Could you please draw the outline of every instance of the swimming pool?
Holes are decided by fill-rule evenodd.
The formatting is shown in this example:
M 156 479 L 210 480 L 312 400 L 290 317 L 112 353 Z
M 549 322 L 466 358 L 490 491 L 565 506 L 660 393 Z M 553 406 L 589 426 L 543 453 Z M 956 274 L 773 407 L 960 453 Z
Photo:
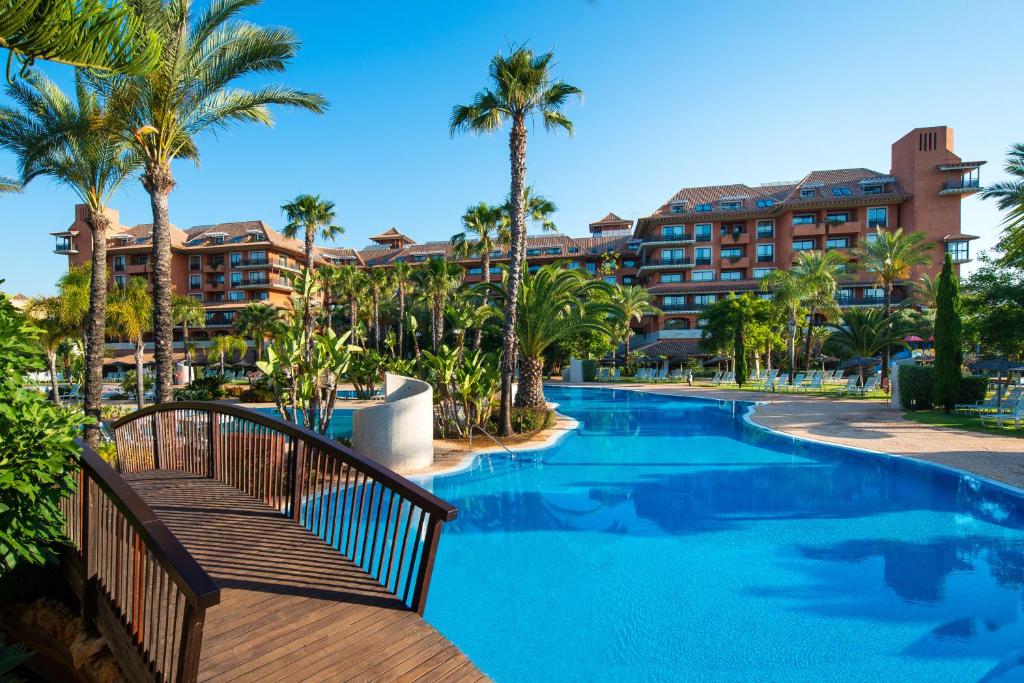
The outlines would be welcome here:
M 911 461 L 799 441 L 760 429 L 741 418 L 746 405 L 607 389 L 548 387 L 545 393 L 581 425 L 553 447 L 510 457 L 484 454 L 466 471 L 425 481 L 438 495 L 460 507 L 459 518 L 444 528 L 425 617 L 498 681 L 601 680 L 980 680 L 1024 680 L 1024 500 L 1014 492 L 973 477 Z
M 356 409 L 350 409 L 334 408 L 328 428 L 327 435 L 335 439 L 352 437 L 352 415 Z M 275 408 L 255 408 L 256 411 L 275 417 L 281 417 Z

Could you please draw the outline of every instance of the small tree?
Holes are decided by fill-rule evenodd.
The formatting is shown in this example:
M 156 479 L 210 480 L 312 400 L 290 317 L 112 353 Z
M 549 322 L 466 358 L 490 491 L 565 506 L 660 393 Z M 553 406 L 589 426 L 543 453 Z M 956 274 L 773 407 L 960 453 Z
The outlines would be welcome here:
M 947 252 L 939 279 L 936 307 L 935 340 L 935 365 L 934 404 L 943 406 L 945 413 L 949 413 L 956 404 L 960 390 L 962 358 L 962 327 L 960 315 L 960 301 L 958 279 L 954 273 L 951 257 Z
M 733 351 L 734 355 L 734 367 L 735 381 L 741 388 L 746 381 L 747 377 L 746 350 L 746 342 L 744 312 L 742 308 L 738 312 L 738 318 L 735 330 L 734 345 Z

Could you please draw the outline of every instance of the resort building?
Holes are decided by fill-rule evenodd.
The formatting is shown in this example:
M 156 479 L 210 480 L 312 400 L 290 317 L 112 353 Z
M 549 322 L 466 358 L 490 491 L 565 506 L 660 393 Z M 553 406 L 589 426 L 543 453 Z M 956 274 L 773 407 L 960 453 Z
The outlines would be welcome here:
M 936 245 L 931 263 L 911 275 L 938 273 L 944 253 L 949 252 L 957 265 L 970 261 L 970 241 L 977 237 L 961 232 L 960 198 L 980 190 L 979 169 L 985 161 L 964 162 L 954 152 L 953 129 L 942 126 L 914 129 L 892 145 L 889 173 L 863 168 L 812 171 L 798 181 L 682 188 L 651 214 L 634 222 L 611 213 L 590 224 L 587 238 L 553 233 L 528 236 L 525 258 L 529 271 L 557 261 L 613 283 L 646 286 L 663 315 L 646 317 L 637 327 L 634 347 L 655 355 L 674 357 L 697 354 L 701 308 L 732 292 L 760 292 L 760 281 L 771 270 L 789 268 L 802 250 L 840 250 L 849 255 L 858 240 L 872 240 L 878 228 L 924 232 Z M 260 220 L 172 229 L 172 279 L 176 291 L 199 299 L 206 308 L 206 327 L 191 334 L 199 342 L 231 329 L 237 310 L 255 300 L 286 308 L 293 290 L 289 277 L 299 272 L 305 262 L 302 242 L 285 237 Z M 419 243 L 393 227 L 371 238 L 373 244 L 361 250 L 316 247 L 316 264 L 350 264 L 365 268 L 386 267 L 404 261 L 414 266 L 434 258 L 458 261 L 466 270 L 467 283 L 484 280 L 479 257 L 456 259 L 450 240 Z M 111 211 L 112 228 L 108 248 L 111 285 L 122 284 L 131 276 L 150 277 L 151 225 L 121 226 L 117 212 Z M 80 205 L 70 227 L 55 233 L 57 254 L 67 255 L 71 265 L 89 261 L 92 247 L 91 235 Z M 868 274 L 857 272 L 851 255 L 851 274 L 837 292 L 840 306 L 879 306 L 883 294 Z M 506 247 L 491 252 L 491 278 L 497 278 L 510 255 Z M 910 283 L 901 283 L 893 297 L 898 303 L 910 295 Z

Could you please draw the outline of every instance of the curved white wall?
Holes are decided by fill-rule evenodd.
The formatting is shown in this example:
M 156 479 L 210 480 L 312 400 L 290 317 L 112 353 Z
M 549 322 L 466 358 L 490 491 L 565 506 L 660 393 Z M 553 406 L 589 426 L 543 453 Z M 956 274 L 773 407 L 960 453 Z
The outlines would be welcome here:
M 431 386 L 424 381 L 388 373 L 385 376 L 385 403 L 357 410 L 353 415 L 353 435 L 352 442 L 354 450 L 393 470 L 400 472 L 424 468 L 433 464 L 433 403 Z

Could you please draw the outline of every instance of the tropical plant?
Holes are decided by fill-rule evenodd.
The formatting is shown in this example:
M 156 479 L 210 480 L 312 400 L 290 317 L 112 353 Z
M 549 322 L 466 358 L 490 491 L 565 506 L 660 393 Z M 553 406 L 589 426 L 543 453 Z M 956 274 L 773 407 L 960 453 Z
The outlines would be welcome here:
M 1004 170 L 1012 179 L 994 183 L 983 189 L 981 193 L 982 198 L 996 200 L 998 208 L 1007 212 L 1003 222 L 1003 232 L 999 246 L 1003 253 L 998 264 L 1007 267 L 1024 268 L 1024 143 L 1014 143 L 1008 152 Z
M 154 380 L 151 373 L 144 372 L 140 375 L 137 370 L 133 369 L 127 371 L 120 383 L 120 387 L 123 393 L 127 395 L 135 396 L 138 402 L 141 396 L 148 392 L 152 388 Z M 143 394 L 138 393 L 141 387 Z
M 77 465 L 80 449 L 73 443 L 81 431 L 82 414 L 51 404 L 37 392 L 23 388 L 28 381 L 29 374 L 44 368 L 38 348 L 38 330 L 14 307 L 6 296 L 0 296 L 0 444 L 0 548 L 0 579 L 5 578 L 17 565 L 24 563 L 40 565 L 56 559 L 58 550 L 64 543 L 63 520 L 60 508 L 61 499 L 75 490 Z
M 258 302 L 254 302 L 247 305 L 236 314 L 235 327 L 239 334 L 253 341 L 256 352 L 257 360 L 262 360 L 265 356 L 266 347 L 269 339 L 283 330 L 283 324 L 279 310 L 271 305 Z
M 243 337 L 227 334 L 229 335 L 221 335 L 214 338 L 207 349 L 207 359 L 218 358 L 219 374 L 224 376 L 225 370 L 226 359 L 233 358 L 237 360 L 245 356 L 248 350 L 248 345 L 246 341 Z
M 904 330 L 894 319 L 879 308 L 851 308 L 845 310 L 841 322 L 827 324 L 830 334 L 827 343 L 828 347 L 838 355 L 845 358 L 871 358 L 886 348 L 903 345 Z M 863 366 L 858 367 L 863 380 Z
M 153 303 L 148 291 L 147 281 L 140 277 L 131 277 L 125 286 L 113 288 L 107 310 L 108 324 L 112 332 L 126 338 L 133 344 L 136 369 L 136 389 L 137 406 L 141 409 L 144 405 L 143 373 L 144 361 L 144 335 L 152 329 Z
M 987 353 L 1000 354 L 1020 361 L 1024 354 L 1024 268 L 1003 265 L 1001 260 L 995 260 L 983 253 L 980 258 L 981 265 L 962 285 L 965 336 L 969 337 L 972 343 L 978 345 Z
M 193 362 L 193 349 L 189 339 L 189 329 L 205 326 L 205 309 L 200 301 L 191 296 L 174 294 L 172 298 L 172 317 L 174 324 L 182 326 L 182 340 L 184 349 L 187 372 L 187 381 L 191 382 L 193 378 L 192 374 Z
M 38 331 L 37 337 L 40 347 L 46 356 L 51 385 L 52 400 L 56 405 L 60 405 L 59 387 L 57 376 L 57 362 L 58 350 L 63 342 L 76 333 L 76 329 L 68 324 L 61 314 L 61 303 L 59 297 L 42 297 L 30 301 L 26 311 Z
M 803 282 L 807 292 L 805 302 L 810 312 L 807 324 L 804 357 L 804 368 L 810 370 L 814 335 L 815 313 L 820 315 L 826 320 L 841 317 L 841 310 L 836 300 L 837 280 L 846 273 L 847 257 L 838 251 L 828 250 L 826 251 L 807 251 L 799 253 L 792 269 L 793 273 Z
M 476 205 L 468 207 L 462 218 L 464 230 L 452 236 L 453 253 L 458 259 L 477 255 L 480 259 L 483 282 L 490 282 L 491 257 L 492 252 L 498 251 L 509 241 L 507 213 L 504 207 L 490 205 L 485 202 L 481 202 Z M 475 337 L 473 347 L 479 349 L 482 339 L 483 329 L 479 328 Z M 486 292 L 482 304 L 487 304 Z
M 372 398 L 383 379 L 384 372 L 387 368 L 386 359 L 377 351 L 373 349 L 361 349 L 359 352 L 353 353 L 348 367 L 347 378 L 353 386 L 357 398 L 365 400 Z
M 127 2 L 103 0 L 77 0 L 73 2 L 54 2 L 46 0 L 0 0 L 0 47 L 12 51 L 7 66 L 7 80 L 12 80 L 11 66 L 15 60 L 20 63 L 23 77 L 36 60 L 45 60 L 80 67 L 130 74 L 144 74 L 156 67 L 160 57 L 160 43 L 155 32 L 149 29 Z
M 169 215 L 169 195 L 176 183 L 170 163 L 177 158 L 199 162 L 198 137 L 205 133 L 215 133 L 241 122 L 272 123 L 269 105 L 291 106 L 319 113 L 327 106 L 322 96 L 275 85 L 248 90 L 237 83 L 263 73 L 282 71 L 298 50 L 299 42 L 291 31 L 281 28 L 264 28 L 238 19 L 243 10 L 256 4 L 257 0 L 218 0 L 196 11 L 191 0 L 168 0 L 164 2 L 138 2 L 141 19 L 157 33 L 163 50 L 157 68 L 147 75 L 93 79 L 94 86 L 106 94 L 117 119 L 115 129 L 132 146 L 143 164 L 142 185 L 149 195 L 152 211 L 154 326 L 154 352 L 156 368 L 156 399 L 160 403 L 171 399 L 173 356 L 173 326 L 171 314 L 171 227 Z
M 314 240 L 318 234 L 325 239 L 332 239 L 344 233 L 344 229 L 334 224 L 336 218 L 334 202 L 321 199 L 319 195 L 302 194 L 281 207 L 289 221 L 281 231 L 287 238 L 295 238 L 301 234 L 304 240 L 305 272 L 309 278 L 314 268 Z M 313 306 L 306 306 L 303 316 L 306 337 L 311 343 L 313 330 Z
M 425 380 L 432 385 L 435 404 L 435 433 L 442 438 L 470 436 L 474 429 L 484 430 L 493 410 L 493 399 L 500 387 L 500 373 L 495 355 L 474 351 L 461 357 L 458 351 L 443 344 L 435 353 L 424 350 L 420 361 Z
M 934 309 L 937 302 L 939 282 L 939 278 L 933 278 L 929 274 L 925 273 L 920 276 L 918 280 L 914 285 L 914 293 L 922 305 L 930 309 Z
M 893 288 L 896 282 L 908 279 L 916 266 L 922 266 L 930 263 L 928 252 L 932 247 L 925 234 L 920 232 L 904 233 L 901 227 L 889 232 L 878 227 L 874 240 L 860 240 L 853 254 L 859 259 L 861 267 L 874 276 L 876 284 L 883 289 L 884 299 L 884 314 L 891 324 Z M 890 349 L 885 347 L 882 351 L 882 376 L 887 379 L 889 370 Z
M 373 268 L 367 274 L 367 289 L 371 297 L 372 311 L 372 325 L 375 350 L 379 351 L 381 338 L 380 311 L 381 299 L 393 286 L 391 271 L 381 268 Z
M 444 314 L 448 299 L 452 292 L 460 286 L 464 270 L 456 264 L 448 262 L 440 258 L 433 258 L 421 267 L 414 270 L 413 277 L 419 292 L 428 304 L 431 316 L 432 340 L 432 349 L 436 352 L 440 347 L 444 331 Z
M 719 300 L 705 308 L 702 313 L 701 347 L 713 352 L 732 354 L 737 382 L 742 386 L 747 376 L 747 357 L 750 351 L 756 351 L 771 345 L 770 330 L 776 327 L 777 315 L 772 303 L 747 294 L 739 296 L 731 294 L 724 299 Z
M 21 185 L 13 179 L 2 176 L 0 176 L 0 194 L 7 193 L 16 193 L 21 191 Z
M 516 331 L 520 355 L 520 380 L 515 403 L 517 407 L 536 409 L 546 406 L 542 388 L 542 374 L 545 351 L 557 342 L 591 330 L 611 335 L 611 327 L 618 323 L 619 309 L 609 301 L 610 285 L 586 276 L 579 271 L 564 269 L 561 264 L 550 264 L 525 277 L 519 292 Z M 509 276 L 506 272 L 502 282 L 489 285 L 496 299 L 505 302 L 509 294 Z
M 411 313 L 406 313 L 403 318 L 402 327 L 409 332 L 409 335 L 413 342 L 414 350 L 414 354 L 416 357 L 420 356 L 421 351 L 418 339 L 418 329 L 419 325 L 417 317 Z
M 358 343 L 360 338 L 358 334 L 358 308 L 360 299 L 364 294 L 367 288 L 367 277 L 365 272 L 352 265 L 343 265 L 327 271 L 327 281 L 333 299 L 346 301 L 349 309 L 349 328 L 354 342 Z
M 0 107 L 0 146 L 13 152 L 17 156 L 21 183 L 26 184 L 39 177 L 47 177 L 70 189 L 86 206 L 85 221 L 92 233 L 87 237 L 92 241 L 91 270 L 78 270 L 75 278 L 87 271 L 90 277 L 88 287 L 78 287 L 79 296 L 73 303 L 85 335 L 85 414 L 91 417 L 84 434 L 87 443 L 95 448 L 99 441 L 98 423 L 100 416 L 104 354 L 107 287 L 107 236 L 112 223 L 107 209 L 112 196 L 140 166 L 129 148 L 111 129 L 113 116 L 109 106 L 89 88 L 80 73 L 75 79 L 75 96 L 73 100 L 41 74 L 34 73 L 7 86 L 7 94 L 20 108 Z
M 405 325 L 407 297 L 413 284 L 412 273 L 412 267 L 404 261 L 398 261 L 392 268 L 392 274 L 393 282 L 397 296 L 398 307 L 397 316 L 397 353 L 398 357 L 404 357 Z
M 773 270 L 760 281 L 762 290 L 772 292 L 774 301 L 787 317 L 787 325 L 788 333 L 787 344 L 788 374 L 791 382 L 796 367 L 795 348 L 795 336 L 798 318 L 805 302 L 809 296 L 808 283 L 789 270 Z
M 563 129 L 572 135 L 573 125 L 561 110 L 570 97 L 582 97 L 582 90 L 552 77 L 553 53 L 535 55 L 531 49 L 515 46 L 508 57 L 498 54 L 491 60 L 489 71 L 491 86 L 478 92 L 471 105 L 458 105 L 453 108 L 449 124 L 450 133 L 465 132 L 484 134 L 499 131 L 508 120 L 511 125 L 509 140 L 511 171 L 509 213 L 510 264 L 504 314 L 501 393 L 499 429 L 502 436 L 512 434 L 512 381 L 517 358 L 516 317 L 519 292 L 523 271 L 527 208 L 525 202 L 528 123 L 534 115 L 539 115 L 546 130 Z
M 455 347 L 460 359 L 464 354 L 466 334 L 471 330 L 476 329 L 479 337 L 486 324 L 495 314 L 495 310 L 489 305 L 478 300 L 476 296 L 462 291 L 460 296 L 452 297 L 452 303 L 446 307 L 446 315 L 455 339 Z
M 661 311 L 651 303 L 651 296 L 648 290 L 642 287 L 634 286 L 615 285 L 611 291 L 611 302 L 618 308 L 618 316 L 623 324 L 624 355 L 628 356 L 630 352 L 631 322 L 641 322 L 645 315 L 661 315 Z
M 959 281 L 954 269 L 951 255 L 947 253 L 939 279 L 936 313 L 935 332 L 935 352 L 934 403 L 943 407 L 946 414 L 950 413 L 959 399 L 963 360 L 962 339 L 962 327 L 960 307 Z

